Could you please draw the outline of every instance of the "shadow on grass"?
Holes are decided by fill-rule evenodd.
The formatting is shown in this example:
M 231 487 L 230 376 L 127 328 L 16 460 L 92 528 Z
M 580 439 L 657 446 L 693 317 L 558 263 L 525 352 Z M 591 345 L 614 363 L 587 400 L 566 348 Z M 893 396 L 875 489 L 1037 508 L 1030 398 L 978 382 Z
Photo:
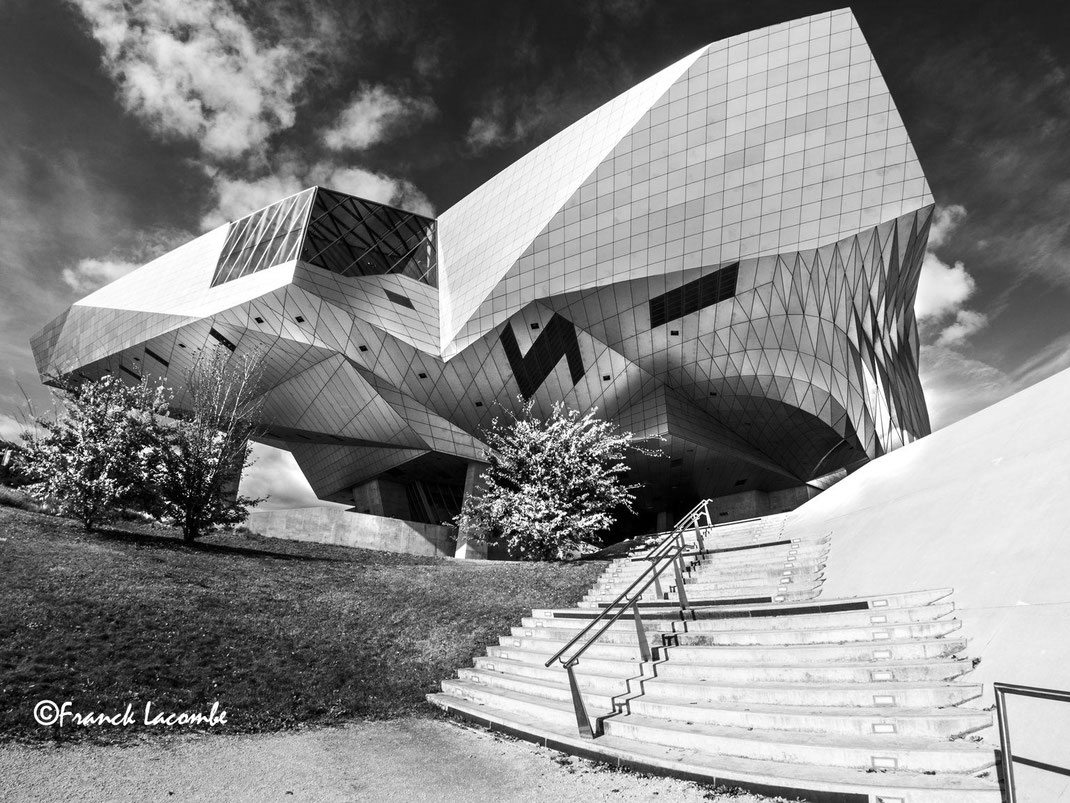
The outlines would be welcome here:
M 265 558 L 306 563 L 334 563 L 345 562 L 338 559 L 324 556 L 298 555 L 261 549 L 230 546 L 199 541 L 189 542 L 170 534 L 151 534 L 107 527 L 93 530 L 92 534 L 102 539 L 128 544 L 166 550 L 257 558 Z

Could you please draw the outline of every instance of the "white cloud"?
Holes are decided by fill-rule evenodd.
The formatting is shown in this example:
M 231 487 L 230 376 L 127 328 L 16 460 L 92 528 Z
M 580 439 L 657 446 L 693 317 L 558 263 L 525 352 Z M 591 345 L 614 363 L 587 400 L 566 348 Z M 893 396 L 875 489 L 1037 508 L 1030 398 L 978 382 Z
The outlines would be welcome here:
M 922 346 L 920 364 L 921 381 L 933 428 L 938 429 L 991 405 L 1020 389 L 1011 377 L 997 368 L 982 361 L 969 358 L 954 350 L 941 346 Z
M 434 216 L 434 209 L 427 197 L 409 181 L 354 167 L 343 166 L 329 162 L 320 162 L 309 167 L 293 163 L 285 164 L 272 174 L 258 179 L 216 177 L 218 200 L 214 209 L 202 218 L 202 225 L 209 228 L 234 220 L 310 186 L 319 185 L 370 200 L 399 207 L 419 214 Z
M 915 305 L 915 313 L 919 320 L 937 319 L 949 314 L 955 313 L 976 290 L 976 282 L 966 270 L 963 262 L 957 262 L 951 267 L 930 252 L 924 258 Z
M 478 152 L 488 148 L 502 145 L 508 143 L 512 138 L 506 135 L 501 121 L 490 116 L 478 116 L 472 120 L 466 139 L 467 144 Z
M 383 86 L 363 87 L 359 95 L 353 98 L 338 116 L 334 124 L 322 133 L 323 142 L 332 150 L 363 149 L 383 140 L 389 132 L 404 124 L 431 118 L 438 112 L 431 100 L 403 97 L 392 93 Z
M 967 216 L 967 210 L 961 205 L 953 204 L 951 205 L 938 207 L 935 213 L 933 221 L 930 227 L 928 242 L 929 248 L 937 248 L 945 244 L 953 231 Z
M 5 413 L 0 413 L 0 440 L 2 440 L 14 443 L 21 440 L 21 435 L 25 428 L 24 424 L 14 417 Z
M 266 510 L 316 506 L 333 506 L 333 503 L 324 502 L 318 499 L 289 451 L 258 443 L 252 443 L 252 455 L 255 462 L 243 471 L 239 493 L 256 498 L 268 498 L 257 508 Z
M 66 268 L 62 272 L 63 281 L 73 290 L 80 295 L 84 295 L 101 287 L 139 267 L 141 263 L 123 260 L 86 258 L 79 261 L 75 266 Z
M 115 280 L 172 249 L 190 238 L 189 232 L 173 229 L 159 229 L 147 233 L 135 235 L 131 244 L 126 248 L 105 258 L 83 258 L 73 266 L 64 268 L 61 274 L 63 281 L 81 297 Z
M 970 337 L 988 325 L 988 317 L 983 313 L 965 308 L 965 304 L 977 289 L 976 281 L 967 271 L 963 262 L 957 261 L 951 266 L 930 250 L 924 257 L 914 308 L 923 336 L 937 347 L 944 349 L 964 346 Z M 943 245 L 968 214 L 960 204 L 937 208 L 929 237 L 930 249 Z
M 963 345 L 968 338 L 988 325 L 987 316 L 979 312 L 963 309 L 956 313 L 955 321 L 941 331 L 936 341 L 936 346 L 947 347 Z
M 1052 341 L 1031 359 L 1010 371 L 1005 371 L 981 360 L 970 358 L 953 349 L 940 345 L 922 345 L 920 364 L 921 380 L 934 431 L 992 405 L 1061 371 L 1070 369 L 1070 334 L 1065 334 Z
M 554 100 L 549 88 L 545 87 L 533 97 L 511 103 L 518 108 L 511 109 L 502 95 L 496 94 L 485 104 L 484 111 L 473 119 L 466 136 L 466 144 L 476 153 L 494 147 L 501 147 L 524 140 L 539 130 L 547 121 L 547 113 L 553 108 Z
M 72 0 L 88 22 L 92 36 L 102 46 L 104 66 L 118 86 L 121 101 L 128 110 L 146 121 L 157 134 L 195 140 L 204 154 L 212 158 L 230 159 L 261 150 L 270 136 L 293 125 L 295 117 L 295 94 L 310 68 L 310 44 L 294 39 L 272 43 L 257 35 L 226 0 L 147 0 L 138 4 L 113 0 Z

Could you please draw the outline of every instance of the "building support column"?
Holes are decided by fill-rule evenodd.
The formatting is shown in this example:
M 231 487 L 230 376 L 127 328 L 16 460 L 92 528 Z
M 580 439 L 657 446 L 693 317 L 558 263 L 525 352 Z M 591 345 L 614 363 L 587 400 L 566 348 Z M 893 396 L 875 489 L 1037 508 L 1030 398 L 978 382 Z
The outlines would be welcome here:
M 658 533 L 666 532 L 670 530 L 672 526 L 670 519 L 669 511 L 662 511 L 657 514 L 657 520 L 656 527 Z
M 469 539 L 469 534 L 462 526 L 457 532 L 457 543 L 454 557 L 460 559 L 487 559 L 487 544 Z M 463 499 L 466 504 L 470 497 L 478 497 L 482 490 L 480 476 L 487 467 L 486 463 L 475 461 L 470 461 L 467 466 Z

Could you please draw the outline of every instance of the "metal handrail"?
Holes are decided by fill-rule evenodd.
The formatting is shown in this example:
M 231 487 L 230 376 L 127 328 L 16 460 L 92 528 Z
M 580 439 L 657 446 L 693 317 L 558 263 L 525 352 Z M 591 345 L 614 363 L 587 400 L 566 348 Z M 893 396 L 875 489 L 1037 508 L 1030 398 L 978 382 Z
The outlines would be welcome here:
M 659 576 L 672 564 L 677 594 L 681 610 L 689 609 L 689 605 L 684 587 L 682 557 L 685 547 L 684 533 L 692 528 L 697 537 L 700 553 L 705 548 L 700 528 L 712 526 L 712 520 L 709 510 L 709 499 L 699 503 L 681 519 L 669 534 L 639 560 L 649 560 L 650 566 L 556 653 L 544 663 L 547 668 L 559 660 L 567 674 L 579 731 L 582 738 L 593 738 L 597 735 L 591 725 L 575 676 L 574 669 L 581 656 L 631 608 L 633 613 L 642 661 L 651 661 L 652 655 L 640 614 L 638 603 L 645 591 L 653 585 L 659 601 L 663 596 Z M 587 641 L 566 660 L 563 656 L 586 636 Z M 601 621 L 601 626 L 593 635 L 587 636 Z M 706 525 L 700 525 L 700 514 L 706 518 Z
M 992 684 L 995 694 L 998 727 L 1001 747 L 1001 759 L 1007 803 L 1016 803 L 1017 798 L 1014 778 L 1013 763 L 1017 762 L 1044 771 L 1070 776 L 1070 767 L 1063 767 L 1013 755 L 1011 748 L 1010 734 L 1005 698 L 1008 694 L 1070 703 L 1070 691 L 1066 691 L 1016 685 L 997 682 Z

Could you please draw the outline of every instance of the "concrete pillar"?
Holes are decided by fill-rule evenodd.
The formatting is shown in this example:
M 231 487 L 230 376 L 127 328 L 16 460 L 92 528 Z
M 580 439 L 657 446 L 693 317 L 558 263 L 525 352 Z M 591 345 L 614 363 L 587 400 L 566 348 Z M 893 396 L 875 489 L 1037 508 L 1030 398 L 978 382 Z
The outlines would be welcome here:
M 413 519 L 412 513 L 409 507 L 405 485 L 377 478 L 352 488 L 354 506 L 358 512 L 408 521 Z
M 668 531 L 671 529 L 673 522 L 670 522 L 669 511 L 662 511 L 657 514 L 657 519 L 656 528 L 659 533 Z
M 358 512 L 378 516 L 384 516 L 383 504 L 378 480 L 372 480 L 361 485 L 355 486 L 352 490 L 353 503 Z
M 457 544 L 454 557 L 461 559 L 487 559 L 487 545 L 481 542 L 469 540 L 468 535 L 463 528 L 459 528 L 457 536 Z M 481 491 L 480 475 L 487 467 L 486 463 L 470 461 L 467 467 L 463 500 L 466 502 L 471 496 L 478 496 Z

